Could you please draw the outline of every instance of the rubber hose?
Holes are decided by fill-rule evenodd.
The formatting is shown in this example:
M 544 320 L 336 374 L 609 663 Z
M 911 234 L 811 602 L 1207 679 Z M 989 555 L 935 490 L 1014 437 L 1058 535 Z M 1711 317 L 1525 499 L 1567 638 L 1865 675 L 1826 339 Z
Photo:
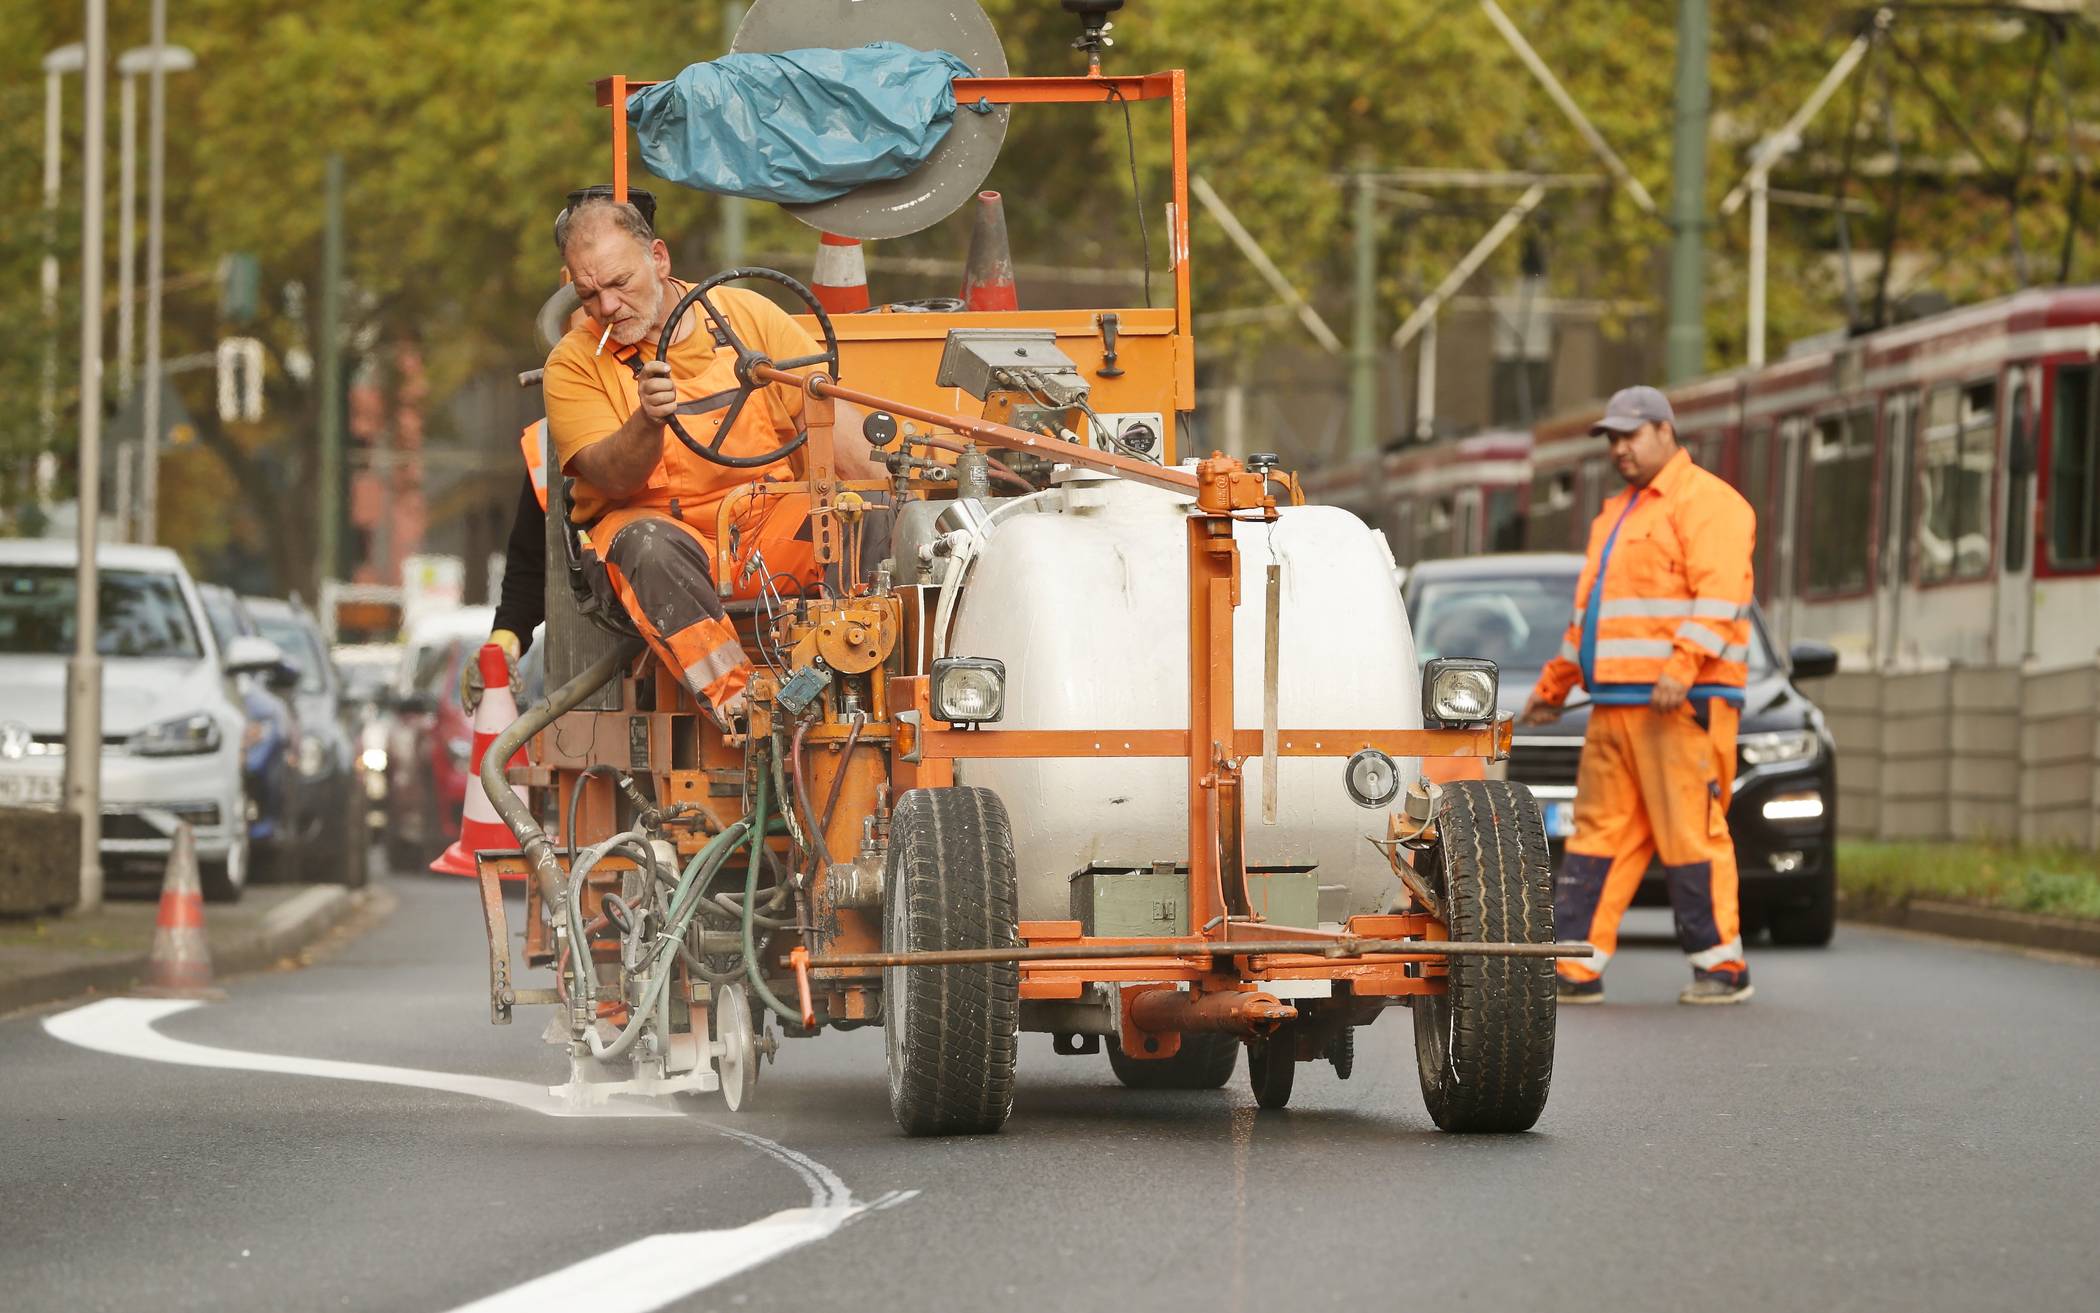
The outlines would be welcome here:
M 800 1013 L 790 1008 L 775 996 L 765 981 L 759 965 L 754 936 L 754 918 L 758 878 L 762 865 L 765 846 L 765 826 L 768 798 L 769 773 L 761 771 L 754 801 L 754 837 L 747 873 L 741 923 L 745 956 L 750 968 L 749 982 L 754 992 L 765 1006 L 788 1023 L 800 1027 L 803 1023 Z

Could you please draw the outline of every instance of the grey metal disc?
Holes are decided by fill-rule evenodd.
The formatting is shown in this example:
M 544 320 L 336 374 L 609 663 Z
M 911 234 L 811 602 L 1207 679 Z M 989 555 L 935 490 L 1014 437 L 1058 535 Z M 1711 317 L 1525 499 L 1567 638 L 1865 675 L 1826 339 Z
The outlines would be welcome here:
M 976 0 L 755 0 L 736 34 L 731 52 L 775 53 L 806 48 L 849 49 L 877 41 L 895 41 L 918 49 L 950 51 L 969 64 L 979 77 L 1005 77 L 1009 68 L 996 30 Z M 898 237 L 930 227 L 963 206 L 982 186 L 999 154 L 1007 128 L 1010 109 L 1002 105 L 986 115 L 959 106 L 951 129 L 926 163 L 904 178 L 864 185 L 835 199 L 781 207 L 806 224 L 821 231 L 870 241 Z

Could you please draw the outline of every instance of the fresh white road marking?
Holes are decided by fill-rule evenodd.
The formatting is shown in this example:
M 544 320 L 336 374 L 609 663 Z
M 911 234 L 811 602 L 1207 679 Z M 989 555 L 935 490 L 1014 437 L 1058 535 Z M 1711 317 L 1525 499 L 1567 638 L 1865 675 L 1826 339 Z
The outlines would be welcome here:
M 464 1305 L 452 1313 L 532 1313 L 552 1309 L 589 1308 L 595 1313 L 648 1313 L 758 1266 L 790 1250 L 826 1238 L 859 1215 L 903 1203 L 917 1192 L 900 1192 L 859 1204 L 834 1171 L 801 1153 L 747 1131 L 703 1122 L 709 1129 L 761 1151 L 795 1172 L 811 1193 L 809 1207 L 784 1210 L 739 1228 L 650 1236 Z M 382 1065 L 245 1052 L 200 1045 L 168 1037 L 152 1029 L 156 1021 L 199 1005 L 190 1001 L 111 998 L 45 1019 L 43 1027 L 53 1038 L 115 1056 L 182 1065 L 378 1083 L 467 1094 L 556 1117 L 682 1117 L 679 1111 L 621 1098 L 582 1111 L 549 1093 L 545 1086 L 525 1082 Z

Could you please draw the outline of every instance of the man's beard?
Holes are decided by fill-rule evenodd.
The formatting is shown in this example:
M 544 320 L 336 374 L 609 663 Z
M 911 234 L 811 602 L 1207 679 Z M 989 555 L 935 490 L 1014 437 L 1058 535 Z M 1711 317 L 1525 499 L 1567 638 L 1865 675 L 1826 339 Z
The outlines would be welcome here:
M 616 322 L 612 330 L 613 339 L 624 347 L 636 345 L 649 335 L 655 315 L 661 312 L 662 283 L 650 272 L 646 287 L 639 289 L 633 299 L 636 304 L 650 307 L 648 315 L 638 314 L 634 317 Z

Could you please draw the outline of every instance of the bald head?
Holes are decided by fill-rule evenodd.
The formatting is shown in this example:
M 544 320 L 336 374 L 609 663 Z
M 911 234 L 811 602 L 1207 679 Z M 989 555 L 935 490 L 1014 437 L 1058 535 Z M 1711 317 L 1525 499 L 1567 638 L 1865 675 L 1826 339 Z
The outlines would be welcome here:
M 610 327 L 613 340 L 631 346 L 659 332 L 672 306 L 665 298 L 671 286 L 668 249 L 634 206 L 604 198 L 590 198 L 570 208 L 557 223 L 556 239 L 561 247 L 563 259 L 584 309 L 598 322 Z

